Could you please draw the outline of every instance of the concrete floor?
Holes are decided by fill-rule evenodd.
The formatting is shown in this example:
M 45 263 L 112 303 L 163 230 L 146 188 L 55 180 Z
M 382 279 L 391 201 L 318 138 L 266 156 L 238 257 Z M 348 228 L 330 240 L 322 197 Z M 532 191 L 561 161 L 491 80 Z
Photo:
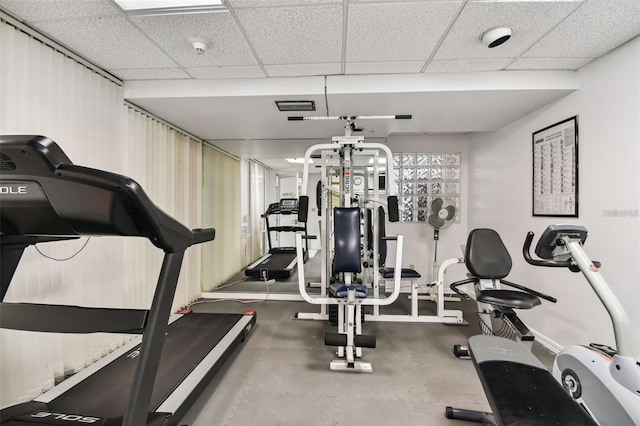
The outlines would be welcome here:
M 257 323 L 250 336 L 226 363 L 180 424 L 197 426 L 300 425 L 398 426 L 407 425 L 466 425 L 470 422 L 446 420 L 444 413 L 446 406 L 484 410 L 490 409 L 471 361 L 458 359 L 452 353 L 453 344 L 466 343 L 468 337 L 479 333 L 473 302 L 448 302 L 447 309 L 462 309 L 469 324 L 463 326 L 430 324 L 365 322 L 364 333 L 377 336 L 377 348 L 364 350 L 362 360 L 372 362 L 373 374 L 360 374 L 329 371 L 329 362 L 334 359 L 335 349 L 324 345 L 324 331 L 335 331 L 326 321 L 294 320 L 296 312 L 318 312 L 319 307 L 302 302 L 282 301 L 255 302 L 246 304 L 232 301 L 205 301 L 192 306 L 195 312 L 241 312 L 246 309 L 257 310 Z M 553 362 L 553 356 L 536 343 L 534 352 L 547 366 Z M 404 298 L 388 308 L 391 313 L 408 312 L 409 302 Z M 276 283 L 269 286 L 276 292 L 294 284 L 296 278 L 292 277 L 289 283 Z M 421 301 L 421 311 L 433 310 L 433 302 Z M 242 283 L 245 292 L 249 283 Z M 263 283 L 252 283 L 260 288 Z

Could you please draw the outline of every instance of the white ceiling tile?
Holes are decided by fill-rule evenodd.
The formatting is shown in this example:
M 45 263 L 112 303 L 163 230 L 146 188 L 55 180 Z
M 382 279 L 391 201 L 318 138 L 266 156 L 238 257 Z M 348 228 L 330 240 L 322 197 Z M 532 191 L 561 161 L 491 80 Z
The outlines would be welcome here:
M 478 58 L 476 59 L 461 59 L 439 60 L 432 60 L 425 69 L 425 73 L 465 72 L 496 71 L 505 69 L 511 62 L 514 58 Z
M 31 22 L 45 20 L 51 20 L 115 15 L 121 14 L 116 7 L 106 0 L 54 0 L 0 0 L 0 7 L 17 16 L 21 19 L 27 22 Z
M 147 68 L 165 68 L 175 67 L 175 63 L 155 45 L 123 17 L 106 17 L 77 20 L 43 21 L 37 24 L 38 28 L 70 49 L 79 52 L 86 58 L 106 69 Z
M 418 3 L 371 4 L 350 4 L 348 11 L 348 23 L 346 60 L 359 62 L 376 61 L 426 60 L 430 55 L 437 44 L 443 32 L 451 22 L 461 4 L 460 0 L 435 3 L 426 2 Z
M 576 8 L 579 2 L 574 1 L 508 1 L 492 2 L 484 1 L 480 2 L 468 2 L 435 55 L 433 59 L 490 58 L 511 58 L 519 56 Z M 484 46 L 480 40 L 481 33 L 497 26 L 510 26 L 513 30 L 513 34 L 510 40 L 500 46 L 490 49 Z
M 218 12 L 214 13 L 183 14 L 175 15 L 137 16 L 130 18 L 169 55 L 181 65 L 187 67 L 221 66 L 230 65 L 257 65 L 257 61 L 254 56 L 231 14 L 227 12 Z M 209 47 L 203 55 L 197 55 L 191 45 L 192 40 L 204 40 Z
M 342 55 L 342 5 L 292 7 L 257 9 L 241 9 L 236 12 L 242 26 L 261 61 L 266 65 L 285 64 L 320 63 L 340 62 Z
M 592 0 L 585 3 L 573 14 L 528 51 L 524 57 L 561 57 L 596 58 L 636 36 L 640 33 L 640 1 L 606 0 Z
M 341 74 L 341 63 L 325 63 L 323 64 L 304 64 L 282 65 L 265 65 L 265 69 L 270 77 L 308 76 L 327 75 L 332 75 Z
M 211 79 L 234 78 L 256 78 L 265 77 L 264 73 L 259 66 L 230 66 L 228 67 L 201 67 L 187 68 L 186 71 L 196 79 Z
M 343 0 L 226 0 L 232 7 L 242 8 L 243 7 L 257 7 L 280 6 L 303 5 L 315 4 L 338 3 L 343 3 Z
M 162 79 L 160 80 L 173 79 L 187 79 L 192 78 L 180 68 L 157 68 L 151 69 L 148 68 L 144 69 L 113 69 L 109 71 L 123 80 L 155 80 Z
M 511 70 L 576 70 L 585 65 L 593 61 L 593 58 L 521 58 L 517 60 L 506 69 Z
M 347 62 L 345 66 L 345 74 L 386 74 L 419 73 L 424 65 L 425 61 L 402 61 L 400 62 Z

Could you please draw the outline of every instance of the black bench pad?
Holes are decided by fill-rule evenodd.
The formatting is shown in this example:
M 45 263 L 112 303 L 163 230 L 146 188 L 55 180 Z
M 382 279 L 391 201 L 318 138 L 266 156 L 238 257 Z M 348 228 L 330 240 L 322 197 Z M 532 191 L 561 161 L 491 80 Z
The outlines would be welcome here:
M 469 342 L 476 368 L 488 400 L 498 424 L 505 425 L 570 425 L 583 426 L 596 424 L 583 408 L 575 402 L 546 368 L 526 349 L 516 342 L 495 336 L 473 336 Z

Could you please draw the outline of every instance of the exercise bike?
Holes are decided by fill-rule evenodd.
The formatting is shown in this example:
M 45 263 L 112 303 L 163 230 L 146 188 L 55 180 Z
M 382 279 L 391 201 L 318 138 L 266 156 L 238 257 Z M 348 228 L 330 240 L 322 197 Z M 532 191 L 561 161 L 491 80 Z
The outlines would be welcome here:
M 530 258 L 529 249 L 534 236 L 533 232 L 528 233 L 523 250 L 525 260 L 532 265 L 550 267 L 567 267 L 574 272 L 581 272 L 585 277 L 607 310 L 612 320 L 617 350 L 604 345 L 597 344 L 569 346 L 560 351 L 554 362 L 553 373 L 573 398 L 577 402 L 601 425 L 640 425 L 640 358 L 634 352 L 634 330 L 623 307 L 599 272 L 599 263 L 590 260 L 583 248 L 588 231 L 582 225 L 550 225 L 542 235 L 536 246 L 535 253 L 541 260 Z

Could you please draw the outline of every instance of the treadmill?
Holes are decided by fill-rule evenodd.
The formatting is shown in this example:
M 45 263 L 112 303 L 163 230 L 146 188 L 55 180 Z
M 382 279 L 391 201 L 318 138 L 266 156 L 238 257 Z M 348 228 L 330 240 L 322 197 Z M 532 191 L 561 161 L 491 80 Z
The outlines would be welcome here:
M 227 358 L 249 334 L 257 319 L 254 311 L 235 314 L 186 313 L 168 324 L 183 257 L 187 247 L 214 240 L 215 229 L 189 229 L 154 205 L 140 186 L 130 178 L 107 172 L 74 165 L 54 141 L 44 136 L 0 136 L 0 227 L 1 275 L 0 324 L 2 328 L 47 332 L 80 333 L 100 332 L 142 334 L 142 340 L 136 339 L 29 402 L 8 407 L 0 411 L 0 423 L 15 425 L 49 424 L 54 425 L 176 425 Z M 119 309 L 24 303 L 8 303 L 3 301 L 25 248 L 38 243 L 74 239 L 82 235 L 146 237 L 156 247 L 164 251 L 164 260 L 150 309 Z
M 265 219 L 269 251 L 245 269 L 245 275 L 254 279 L 288 279 L 296 269 L 297 263 L 296 247 L 273 247 L 271 235 L 272 232 L 290 232 L 294 233 L 301 232 L 306 236 L 307 232 L 307 226 L 305 221 L 302 226 L 271 226 L 269 218 L 275 215 L 298 215 L 298 200 L 294 198 L 283 198 L 279 202 L 270 204 L 266 212 L 260 216 Z M 304 239 L 306 243 L 303 257 L 305 263 L 308 259 L 308 240 Z

